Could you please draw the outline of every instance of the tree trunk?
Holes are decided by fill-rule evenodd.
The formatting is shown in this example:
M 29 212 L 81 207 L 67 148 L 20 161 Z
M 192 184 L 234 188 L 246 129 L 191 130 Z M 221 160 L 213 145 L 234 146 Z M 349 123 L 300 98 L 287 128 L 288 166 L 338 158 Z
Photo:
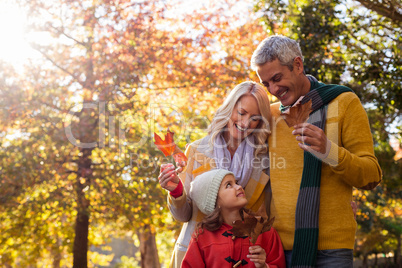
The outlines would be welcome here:
M 396 267 L 402 267 L 402 262 L 401 253 L 402 247 L 402 243 L 401 239 L 402 237 L 400 234 L 397 240 L 397 249 L 395 251 L 394 257 L 394 261 L 396 265 Z
M 61 259 L 61 255 L 59 252 L 57 256 L 54 256 L 53 262 L 52 264 L 52 268 L 60 268 L 60 264 L 62 257 Z
M 81 149 L 82 155 L 79 162 L 78 174 L 81 176 L 77 176 L 76 188 L 77 200 L 77 214 L 75 228 L 75 238 L 73 248 L 73 268 L 87 268 L 88 235 L 89 231 L 89 218 L 90 214 L 89 209 L 90 202 L 85 196 L 85 189 L 90 188 L 91 174 L 92 174 L 91 167 L 91 160 L 90 156 L 92 152 L 92 149 Z
M 56 238 L 56 242 L 55 244 L 51 246 L 51 253 L 53 258 L 52 267 L 53 268 L 60 268 L 60 263 L 62 259 L 62 255 L 60 251 L 60 249 L 61 241 L 59 237 Z
M 77 212 L 75 228 L 75 236 L 73 248 L 73 268 L 87 268 L 88 237 L 89 229 L 89 221 L 90 213 L 89 208 L 90 204 L 90 200 L 86 198 L 86 191 L 89 191 L 91 186 L 92 172 L 92 161 L 91 157 L 93 148 L 94 145 L 88 146 L 87 145 L 80 148 L 80 156 L 78 160 L 78 168 L 75 186 L 77 205 Z M 85 107 L 86 102 L 84 100 L 84 108 L 81 112 L 78 125 L 79 131 L 79 139 L 82 144 L 88 144 L 97 141 L 96 131 L 96 119 L 91 114 L 91 110 Z
M 87 262 L 88 240 L 89 220 L 89 216 L 87 212 L 79 210 L 77 214 L 76 220 L 75 231 L 75 236 L 73 248 L 73 268 L 87 268 Z
M 158 253 L 156 245 L 155 234 L 155 233 L 151 231 L 151 229 L 149 225 L 145 225 L 143 229 L 137 231 L 137 235 L 139 239 L 140 243 L 141 263 L 141 268 L 159 268 L 161 267 L 159 261 Z
M 368 268 L 368 255 L 366 254 L 364 255 L 363 256 L 363 260 L 362 267 L 364 268 Z

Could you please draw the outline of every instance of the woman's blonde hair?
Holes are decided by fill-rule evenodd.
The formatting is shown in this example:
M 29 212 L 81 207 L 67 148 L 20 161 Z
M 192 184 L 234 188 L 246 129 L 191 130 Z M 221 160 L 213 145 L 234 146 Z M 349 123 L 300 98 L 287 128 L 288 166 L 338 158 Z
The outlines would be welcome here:
M 254 96 L 257 102 L 259 110 L 261 115 L 261 119 L 255 130 L 249 135 L 254 135 L 255 139 L 255 157 L 262 153 L 267 153 L 268 149 L 267 140 L 270 133 L 270 119 L 271 121 L 270 104 L 266 90 L 260 85 L 251 81 L 247 81 L 241 83 L 231 90 L 221 106 L 218 109 L 211 123 L 208 128 L 208 133 L 210 136 L 209 147 L 213 148 L 216 138 L 227 125 L 235 106 L 241 97 L 248 95 Z

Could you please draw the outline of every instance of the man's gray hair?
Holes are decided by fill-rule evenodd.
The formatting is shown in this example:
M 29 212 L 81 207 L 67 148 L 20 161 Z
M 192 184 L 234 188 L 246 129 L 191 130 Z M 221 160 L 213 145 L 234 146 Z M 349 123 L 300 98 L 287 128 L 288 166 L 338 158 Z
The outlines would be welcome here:
M 281 65 L 287 66 L 292 72 L 293 68 L 293 62 L 296 57 L 301 57 L 302 61 L 304 60 L 299 44 L 294 40 L 284 36 L 279 35 L 275 35 L 267 38 L 262 41 L 254 52 L 251 59 L 251 68 L 255 71 L 258 67 L 263 65 L 268 62 L 271 62 L 278 59 Z

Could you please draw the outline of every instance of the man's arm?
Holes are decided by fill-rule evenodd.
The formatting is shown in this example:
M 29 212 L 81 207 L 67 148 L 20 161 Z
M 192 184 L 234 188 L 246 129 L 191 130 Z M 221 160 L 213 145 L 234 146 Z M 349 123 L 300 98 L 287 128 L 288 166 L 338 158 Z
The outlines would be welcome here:
M 373 141 L 366 112 L 365 111 L 356 95 L 352 93 L 343 93 L 339 101 L 344 101 L 348 102 L 344 111 L 339 113 L 338 123 L 338 127 L 340 131 L 340 139 L 341 145 L 338 145 L 338 141 L 333 141 L 329 140 L 323 131 L 317 127 L 307 123 L 296 125 L 293 134 L 299 136 L 295 138 L 301 142 L 299 145 L 303 150 L 310 152 L 320 159 L 325 163 L 330 165 L 334 173 L 341 174 L 347 183 L 355 187 L 363 189 L 372 189 L 380 183 L 382 175 L 381 169 L 374 154 Z

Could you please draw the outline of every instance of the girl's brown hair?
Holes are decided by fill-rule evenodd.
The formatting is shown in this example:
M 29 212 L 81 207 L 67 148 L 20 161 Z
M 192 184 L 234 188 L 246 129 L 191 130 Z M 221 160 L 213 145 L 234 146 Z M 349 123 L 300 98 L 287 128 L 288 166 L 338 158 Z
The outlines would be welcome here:
M 221 215 L 221 209 L 217 206 L 216 206 L 213 212 L 203 218 L 203 220 L 197 223 L 193 236 L 194 239 L 197 239 L 198 235 L 203 233 L 204 228 L 205 229 L 209 231 L 215 231 L 219 229 L 222 226 L 223 222 L 223 218 Z
M 212 213 L 204 217 L 202 221 L 198 222 L 192 235 L 194 239 L 197 239 L 199 235 L 203 233 L 204 229 L 205 229 L 212 232 L 217 230 L 222 226 L 223 222 L 223 218 L 220 213 L 221 211 L 220 207 L 217 206 Z M 256 215 L 255 213 L 248 209 L 242 208 L 240 210 L 240 215 L 243 221 L 244 219 L 244 212 L 245 212 L 250 215 Z

